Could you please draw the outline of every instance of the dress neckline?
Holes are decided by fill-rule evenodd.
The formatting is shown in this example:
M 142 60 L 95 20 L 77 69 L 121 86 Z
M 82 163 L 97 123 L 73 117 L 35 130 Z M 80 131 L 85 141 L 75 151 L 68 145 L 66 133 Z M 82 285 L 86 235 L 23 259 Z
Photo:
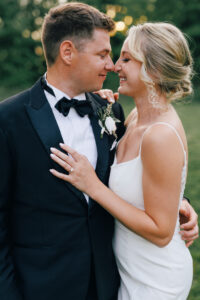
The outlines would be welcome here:
M 124 165 L 128 163 L 130 163 L 134 161 L 140 157 L 140 152 L 137 156 L 132 159 L 122 162 L 118 163 L 117 162 L 116 154 L 115 153 L 114 162 L 112 166 Z
M 169 127 L 173 130 L 177 137 L 178 138 L 183 150 L 184 156 L 184 166 L 182 167 L 186 166 L 187 159 L 186 152 L 182 139 L 179 134 L 175 127 L 169 123 L 165 122 L 155 122 L 146 128 L 143 133 L 140 141 L 139 152 L 137 156 L 132 159 L 122 162 L 118 163 L 116 153 L 115 154 L 114 161 L 112 166 L 115 166 L 124 165 L 128 163 L 130 163 L 140 158 L 141 154 L 141 150 L 143 138 L 146 132 L 152 127 L 156 125 L 165 125 Z M 118 141 L 117 147 L 118 145 L 122 138 Z

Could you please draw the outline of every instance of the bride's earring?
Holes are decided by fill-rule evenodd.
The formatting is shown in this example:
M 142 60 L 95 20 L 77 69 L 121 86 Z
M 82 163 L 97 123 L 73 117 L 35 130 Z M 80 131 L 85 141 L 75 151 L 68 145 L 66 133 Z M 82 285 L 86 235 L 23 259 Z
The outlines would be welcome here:
M 155 88 L 155 84 L 152 80 L 152 82 L 148 84 L 148 100 L 150 104 L 153 104 L 151 105 L 155 108 L 158 108 L 159 104 L 158 100 L 158 96 Z
M 148 92 L 148 100 L 151 105 L 155 108 L 157 108 L 159 105 L 158 97 L 155 86 L 155 83 L 149 75 L 148 75 L 145 64 L 143 62 L 141 69 L 141 74 L 144 79 L 144 81 L 146 84 Z

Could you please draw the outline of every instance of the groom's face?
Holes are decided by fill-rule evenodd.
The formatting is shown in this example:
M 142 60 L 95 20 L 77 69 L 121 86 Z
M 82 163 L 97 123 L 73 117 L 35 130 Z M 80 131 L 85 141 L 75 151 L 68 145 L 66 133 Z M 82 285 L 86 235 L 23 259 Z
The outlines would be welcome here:
M 113 71 L 114 65 L 110 56 L 111 48 L 109 35 L 107 31 L 100 29 L 95 29 L 93 35 L 92 39 L 84 41 L 83 48 L 77 52 L 75 60 L 74 59 L 73 74 L 74 79 L 78 84 L 79 88 L 79 92 L 90 92 L 98 90 L 102 88 L 103 83 L 106 78 L 107 72 Z

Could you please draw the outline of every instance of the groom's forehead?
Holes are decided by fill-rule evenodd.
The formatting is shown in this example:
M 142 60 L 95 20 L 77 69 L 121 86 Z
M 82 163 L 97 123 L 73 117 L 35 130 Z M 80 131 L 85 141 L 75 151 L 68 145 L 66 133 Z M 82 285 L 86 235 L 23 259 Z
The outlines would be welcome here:
M 85 46 L 89 48 L 90 47 L 97 49 L 99 51 L 106 51 L 110 52 L 111 50 L 110 37 L 108 31 L 107 31 L 100 29 L 95 29 L 91 39 L 87 40 L 85 44 Z

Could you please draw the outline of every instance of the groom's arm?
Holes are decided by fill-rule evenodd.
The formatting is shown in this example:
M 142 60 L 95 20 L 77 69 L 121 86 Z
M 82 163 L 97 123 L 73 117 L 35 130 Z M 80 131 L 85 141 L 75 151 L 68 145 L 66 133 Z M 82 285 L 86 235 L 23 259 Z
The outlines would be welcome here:
M 9 216 L 10 208 L 12 204 L 12 200 L 11 195 L 13 187 L 12 175 L 14 171 L 12 160 L 11 152 L 8 144 L 8 140 L 5 133 L 1 128 L 0 131 L 0 180 L 0 300 L 23 300 L 22 296 L 19 291 L 17 285 L 15 271 L 12 254 L 12 242 L 9 230 Z

